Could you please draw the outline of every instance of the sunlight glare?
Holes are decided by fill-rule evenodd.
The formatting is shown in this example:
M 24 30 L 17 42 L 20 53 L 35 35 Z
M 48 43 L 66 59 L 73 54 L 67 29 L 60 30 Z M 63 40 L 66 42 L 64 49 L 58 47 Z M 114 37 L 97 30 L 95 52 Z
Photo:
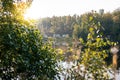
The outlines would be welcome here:
M 120 1 L 118 0 L 33 0 L 32 4 L 31 4 L 30 8 L 27 9 L 25 15 L 24 14 L 25 19 L 37 19 L 47 17 L 57 16 L 72 15 L 76 14 L 80 15 L 86 12 L 88 12 L 92 10 L 96 10 L 98 13 L 99 9 L 104 9 L 106 13 L 107 12 L 111 12 L 119 7 L 120 3 Z
M 24 18 L 27 19 L 36 19 L 40 18 L 40 13 L 41 13 L 39 9 L 40 6 L 38 0 L 37 1 L 33 1 L 31 5 L 26 11 L 24 15 Z

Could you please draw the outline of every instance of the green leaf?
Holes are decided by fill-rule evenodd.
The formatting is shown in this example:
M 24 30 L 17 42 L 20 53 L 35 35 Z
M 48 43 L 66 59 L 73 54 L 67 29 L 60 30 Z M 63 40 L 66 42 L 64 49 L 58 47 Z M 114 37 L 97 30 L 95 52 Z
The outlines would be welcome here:
M 94 30 L 94 28 L 90 27 L 89 30 L 91 32 L 95 31 Z
M 93 17 L 91 15 L 89 18 L 89 21 L 92 21 L 93 19 Z

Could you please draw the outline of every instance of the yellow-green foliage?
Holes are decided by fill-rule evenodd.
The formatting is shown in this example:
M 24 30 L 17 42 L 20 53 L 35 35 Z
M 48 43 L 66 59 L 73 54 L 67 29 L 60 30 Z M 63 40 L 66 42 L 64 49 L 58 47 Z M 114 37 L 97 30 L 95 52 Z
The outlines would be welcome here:
M 107 66 L 105 60 L 106 57 L 108 57 L 109 50 L 110 46 L 114 45 L 114 43 L 109 41 L 107 38 L 103 38 L 103 36 L 101 32 L 100 31 L 101 27 L 100 23 L 95 21 L 94 18 L 96 17 L 92 16 L 91 15 L 90 20 L 89 33 L 87 37 L 87 41 L 85 43 L 82 39 L 81 37 L 80 40 L 81 43 L 82 41 L 83 47 L 84 48 L 82 52 L 80 64 L 83 64 L 85 68 L 84 72 L 84 76 L 88 76 L 86 77 L 87 79 L 90 78 L 94 80 L 104 80 L 109 79 L 109 76 L 107 72 L 108 67 Z M 105 75 L 106 74 L 108 75 Z
M 13 13 L 17 11 L 18 11 L 18 9 L 13 5 L 15 5 L 14 2 L 15 0 L 0 0 L 0 2 L 2 1 L 2 7 L 3 11 L 0 11 L 0 79 L 5 80 L 17 80 L 18 75 L 21 79 L 22 80 L 31 80 L 35 79 L 44 80 L 51 80 L 55 79 L 56 73 L 57 75 L 57 71 L 56 67 L 57 67 L 56 55 L 54 50 L 50 44 L 44 44 L 42 40 L 42 37 L 38 29 L 35 29 L 35 26 L 30 25 L 30 23 L 26 22 L 23 18 L 20 11 L 19 11 L 20 13 Z M 16 14 L 20 14 L 18 15 Z M 11 6 L 13 7 L 10 7 Z

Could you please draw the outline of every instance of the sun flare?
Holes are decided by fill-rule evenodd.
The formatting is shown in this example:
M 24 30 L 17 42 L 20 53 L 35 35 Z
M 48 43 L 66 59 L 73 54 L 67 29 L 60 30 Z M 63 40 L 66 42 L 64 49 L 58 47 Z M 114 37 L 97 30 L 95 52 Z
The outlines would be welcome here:
M 24 15 L 24 18 L 27 19 L 36 19 L 40 18 L 40 13 L 41 13 L 39 9 L 40 6 L 38 5 L 40 4 L 34 1 L 33 2 L 31 5 L 26 11 Z
M 76 14 L 80 15 L 86 12 L 88 12 L 92 10 L 100 11 L 98 10 L 100 9 L 104 9 L 106 13 L 107 12 L 110 12 L 114 10 L 119 7 L 120 3 L 120 1 L 118 0 L 94 0 L 90 1 L 92 0 L 74 0 L 76 1 L 72 0 L 33 0 L 32 4 L 31 5 L 26 11 L 25 16 L 24 14 L 25 19 L 37 19 L 47 17 L 57 16 L 72 15 Z M 109 5 L 106 5 L 107 4 Z

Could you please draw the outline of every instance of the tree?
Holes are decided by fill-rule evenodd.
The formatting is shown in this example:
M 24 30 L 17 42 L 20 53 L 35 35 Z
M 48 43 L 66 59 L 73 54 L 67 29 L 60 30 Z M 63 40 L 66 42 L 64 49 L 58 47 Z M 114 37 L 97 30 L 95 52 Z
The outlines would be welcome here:
M 108 67 L 105 61 L 105 60 L 108 56 L 109 50 L 112 45 L 117 44 L 113 42 L 112 42 L 106 38 L 104 38 L 102 33 L 101 32 L 101 27 L 100 22 L 98 22 L 94 19 L 96 18 L 93 13 L 93 15 L 90 16 L 88 20 L 89 22 L 88 26 L 89 28 L 89 32 L 87 38 L 88 39 L 84 41 L 81 37 L 80 40 L 82 47 L 83 47 L 81 51 L 80 58 L 78 61 L 78 62 L 77 66 L 76 66 L 71 69 L 71 73 L 69 74 L 73 74 L 71 76 L 72 79 L 79 80 L 86 80 L 90 79 L 95 80 L 105 80 L 109 79 L 109 76 L 107 72 L 108 71 Z
M 89 18 L 91 19 L 89 19 L 91 23 L 90 22 L 89 33 L 87 37 L 87 42 L 86 42 L 82 45 L 84 45 L 84 51 L 83 49 L 80 63 L 84 65 L 85 69 L 84 70 L 84 76 L 87 76 L 87 78 L 92 78 L 94 80 L 109 79 L 107 72 L 108 67 L 107 66 L 105 60 L 108 56 L 110 46 L 114 45 L 114 42 L 109 41 L 107 38 L 104 38 L 100 30 L 101 30 L 101 26 L 100 23 L 95 21 L 94 18 L 95 18 L 94 15 Z M 82 39 L 81 40 L 80 38 L 81 42 L 83 42 Z M 105 74 L 107 75 L 104 75 Z
M 56 70 L 57 64 L 55 51 L 53 50 L 51 45 L 47 43 L 45 44 L 43 43 L 41 34 L 40 33 L 36 28 L 27 21 L 25 21 L 23 16 L 24 10 L 23 12 L 21 11 L 22 9 L 20 5 L 26 5 L 26 4 L 22 2 L 18 3 L 13 1 L 15 0 L 1 0 L 0 3 L 2 3 L 2 7 L 0 13 L 0 78 L 2 78 L 4 80 L 15 79 L 20 78 L 23 80 L 27 79 L 29 80 L 33 79 L 48 80 L 54 79 L 57 74 L 57 68 Z M 19 12 L 20 11 L 22 12 Z
M 72 27 L 74 27 L 73 34 L 73 39 L 74 39 L 78 40 L 80 31 L 80 26 L 77 24 L 76 24 Z

